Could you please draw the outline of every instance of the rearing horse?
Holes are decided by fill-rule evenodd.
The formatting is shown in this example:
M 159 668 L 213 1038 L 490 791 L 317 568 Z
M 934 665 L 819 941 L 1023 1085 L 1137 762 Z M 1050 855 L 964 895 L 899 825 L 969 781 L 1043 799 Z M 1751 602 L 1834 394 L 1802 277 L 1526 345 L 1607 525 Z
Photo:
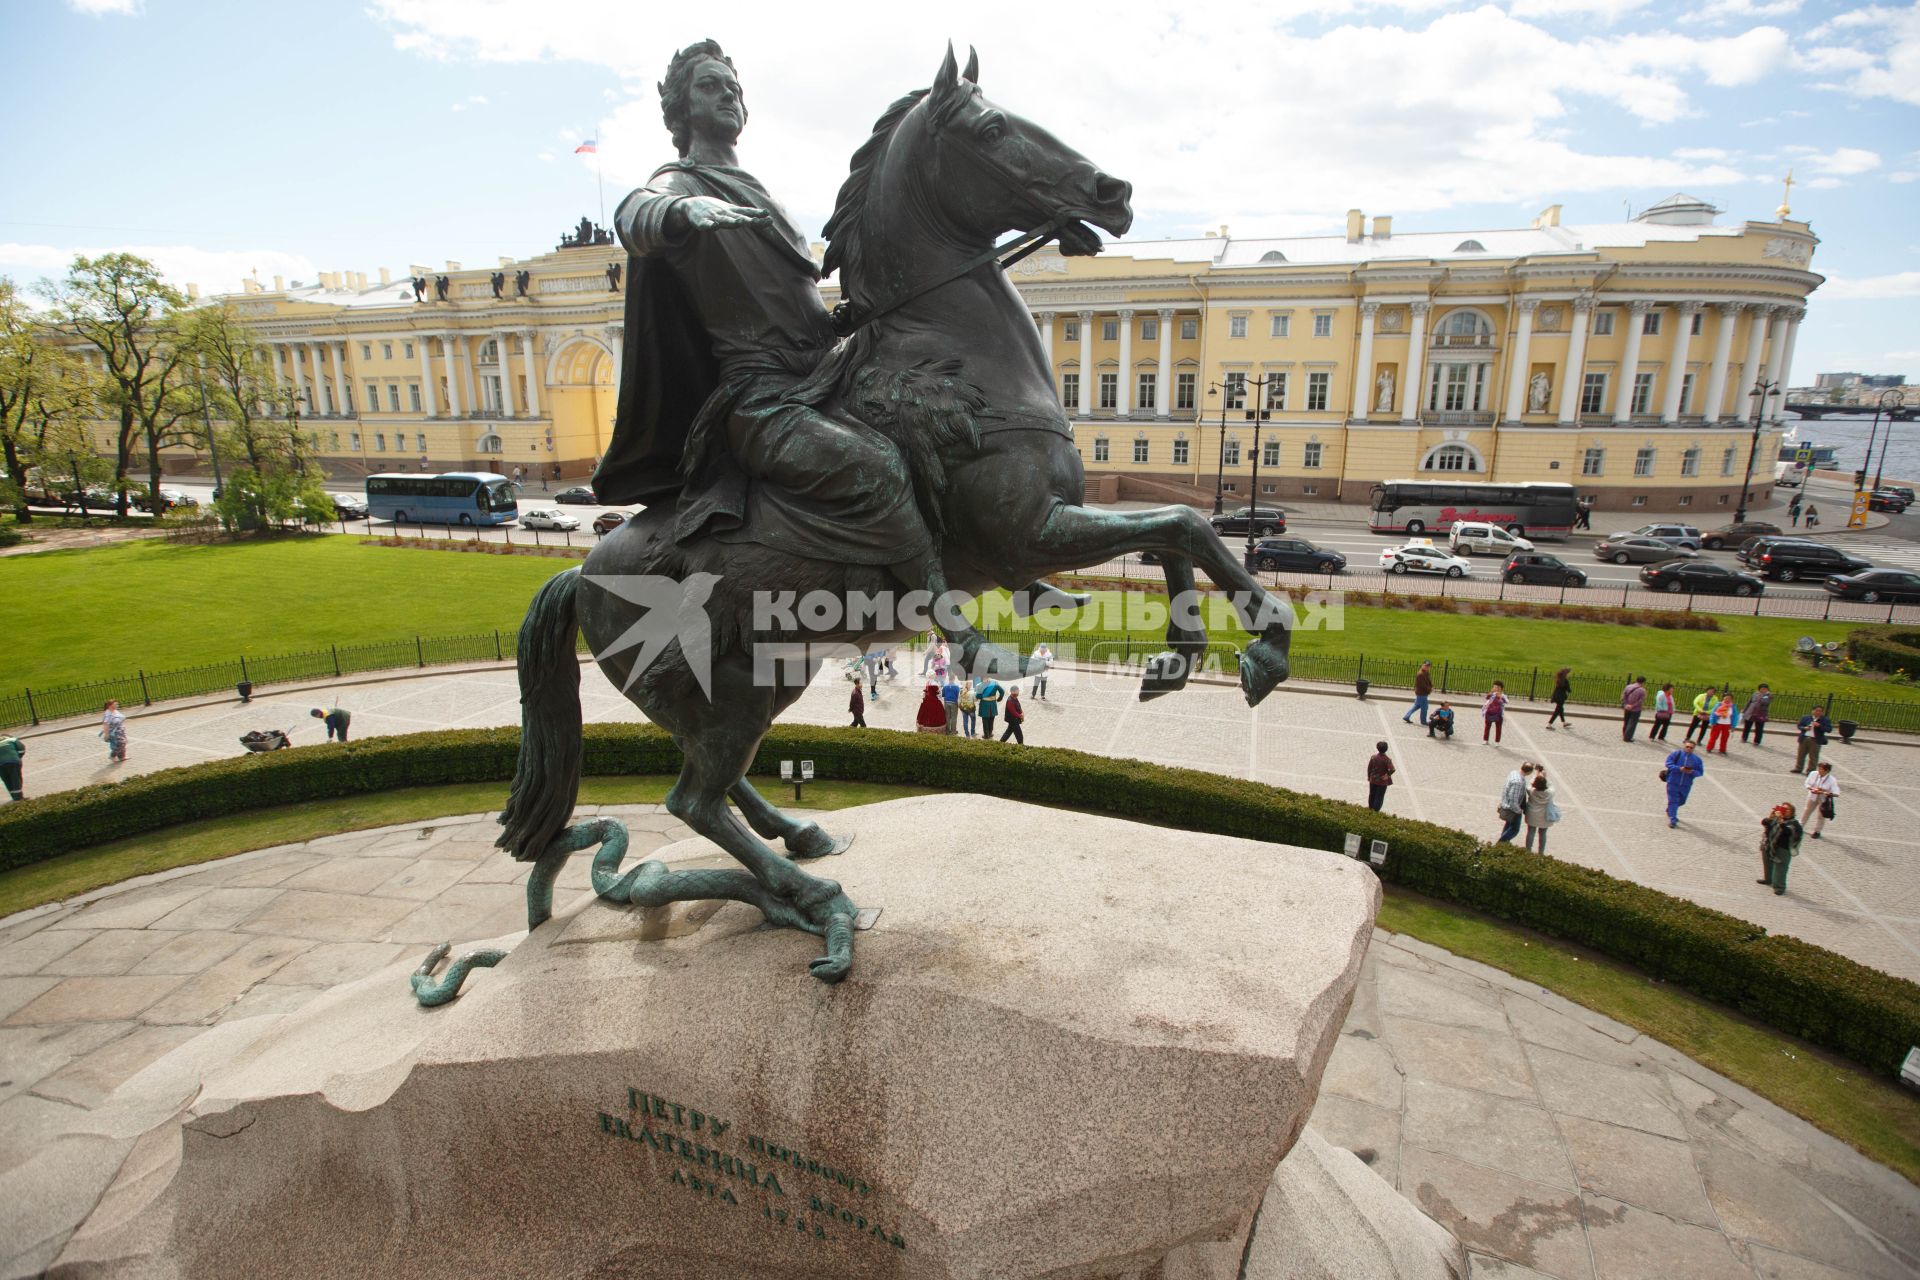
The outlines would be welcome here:
M 1130 186 L 1106 175 L 1044 130 L 984 98 L 974 58 L 961 73 L 950 47 L 932 86 L 895 102 L 856 154 L 830 223 L 826 263 L 869 319 L 817 375 L 834 382 L 829 411 L 889 435 L 908 453 L 929 526 L 941 534 L 946 580 L 958 592 L 1017 587 L 1132 552 L 1158 552 L 1172 599 L 1194 590 L 1196 564 L 1229 593 L 1242 624 L 1258 637 L 1240 656 L 1240 682 L 1250 705 L 1286 678 L 1291 609 L 1262 590 L 1192 507 L 1104 513 L 1082 505 L 1083 473 L 1032 317 L 990 251 L 1002 233 L 1056 231 L 1067 253 L 1097 252 L 1099 240 L 1082 222 L 1122 235 L 1131 223 Z M 884 594 L 894 586 L 885 570 L 808 559 L 752 543 L 674 542 L 670 504 L 639 513 L 594 548 L 582 568 L 557 575 L 539 591 L 519 634 L 524 736 L 499 843 L 520 859 L 542 863 L 547 886 L 560 859 L 592 839 L 570 826 L 582 756 L 576 631 L 583 630 L 602 670 L 683 750 L 684 768 L 665 801 L 669 811 L 740 861 L 745 870 L 672 872 L 650 861 L 619 881 L 616 896 L 645 905 L 700 898 L 731 898 L 756 905 L 770 921 L 827 936 L 827 953 L 810 966 L 822 981 L 841 980 L 851 967 L 853 905 L 836 882 L 809 874 L 792 860 L 837 852 L 846 844 L 770 805 L 744 777 L 771 723 L 801 695 L 822 661 L 816 652 L 795 663 L 755 663 L 755 647 L 777 640 L 831 651 L 906 636 L 908 628 L 852 620 L 774 631 L 755 611 L 756 595 L 771 591 Z M 1149 662 L 1140 696 L 1150 699 L 1183 687 L 1205 649 L 1205 635 L 1173 614 L 1167 651 Z

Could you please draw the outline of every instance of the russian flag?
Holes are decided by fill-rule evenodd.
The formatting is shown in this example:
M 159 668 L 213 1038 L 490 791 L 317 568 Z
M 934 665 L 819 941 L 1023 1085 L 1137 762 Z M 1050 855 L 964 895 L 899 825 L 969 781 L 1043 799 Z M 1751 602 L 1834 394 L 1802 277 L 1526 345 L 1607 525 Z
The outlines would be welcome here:
M 580 154 L 584 153 L 597 154 L 597 140 L 593 139 L 589 139 L 584 141 L 576 147 L 574 154 Z

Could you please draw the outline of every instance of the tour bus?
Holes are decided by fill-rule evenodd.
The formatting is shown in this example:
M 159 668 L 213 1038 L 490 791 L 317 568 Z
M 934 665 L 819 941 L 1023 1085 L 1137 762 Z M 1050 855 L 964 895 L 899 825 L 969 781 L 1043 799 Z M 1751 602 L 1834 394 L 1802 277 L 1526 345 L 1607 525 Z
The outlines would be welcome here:
M 1525 537 L 1563 538 L 1571 531 L 1577 512 L 1577 494 L 1573 485 L 1561 483 L 1516 483 L 1510 484 L 1405 480 L 1392 480 L 1372 487 L 1369 529 L 1378 533 L 1445 534 L 1459 521 L 1488 522 Z
M 453 472 L 435 475 L 396 473 L 370 475 L 366 480 L 365 489 L 369 517 L 396 522 L 495 525 L 517 520 L 518 512 L 514 485 L 502 474 Z

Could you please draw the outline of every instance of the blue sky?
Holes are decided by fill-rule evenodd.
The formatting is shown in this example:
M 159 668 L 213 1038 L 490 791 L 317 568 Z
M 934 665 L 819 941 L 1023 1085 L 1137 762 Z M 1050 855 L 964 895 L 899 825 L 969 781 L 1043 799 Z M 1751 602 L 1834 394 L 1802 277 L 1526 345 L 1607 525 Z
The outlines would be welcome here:
M 1832 369 L 1920 373 L 1920 7 L 1781 0 L 1518 0 L 1481 4 L 1320 0 L 1172 9 L 1128 1 L 1060 10 L 994 2 L 924 9 L 851 0 L 828 7 L 733 2 L 704 17 L 666 19 L 630 0 L 310 0 L 297 6 L 202 0 L 10 0 L 0 7 L 0 44 L 12 53 L 0 91 L 0 134 L 10 173 L 0 200 L 0 272 L 23 282 L 58 272 L 74 252 L 126 247 L 148 253 L 179 281 L 227 290 L 254 267 L 264 278 L 460 261 L 469 268 L 547 250 L 581 214 L 598 215 L 594 161 L 572 153 L 582 135 L 599 138 L 608 206 L 670 154 L 653 88 L 674 46 L 712 35 L 736 57 L 752 114 L 741 155 L 816 235 L 853 148 L 889 99 L 930 80 L 947 39 L 978 45 L 988 96 L 1041 122 L 1136 187 L 1136 238 L 1188 235 L 1226 223 L 1240 237 L 1330 232 L 1355 205 L 1413 231 L 1525 226 L 1545 204 L 1562 203 L 1567 223 L 1614 221 L 1679 189 L 1724 207 L 1723 221 L 1772 218 L 1789 165 L 1797 176 L 1791 204 L 1824 241 L 1812 265 L 1831 281 L 1815 295 L 1797 347 L 1795 382 Z

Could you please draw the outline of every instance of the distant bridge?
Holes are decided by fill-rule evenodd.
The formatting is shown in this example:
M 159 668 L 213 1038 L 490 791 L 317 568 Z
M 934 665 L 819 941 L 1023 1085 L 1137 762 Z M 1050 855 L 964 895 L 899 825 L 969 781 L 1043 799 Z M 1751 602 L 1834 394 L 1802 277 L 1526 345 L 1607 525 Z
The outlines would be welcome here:
M 1851 416 L 1870 417 L 1876 412 L 1872 405 L 1843 405 L 1789 402 L 1785 407 L 1803 419 L 1818 420 L 1827 416 Z M 1899 408 L 1881 411 L 1883 416 L 1890 417 L 1896 421 L 1911 421 L 1920 416 L 1920 404 L 1910 404 Z

